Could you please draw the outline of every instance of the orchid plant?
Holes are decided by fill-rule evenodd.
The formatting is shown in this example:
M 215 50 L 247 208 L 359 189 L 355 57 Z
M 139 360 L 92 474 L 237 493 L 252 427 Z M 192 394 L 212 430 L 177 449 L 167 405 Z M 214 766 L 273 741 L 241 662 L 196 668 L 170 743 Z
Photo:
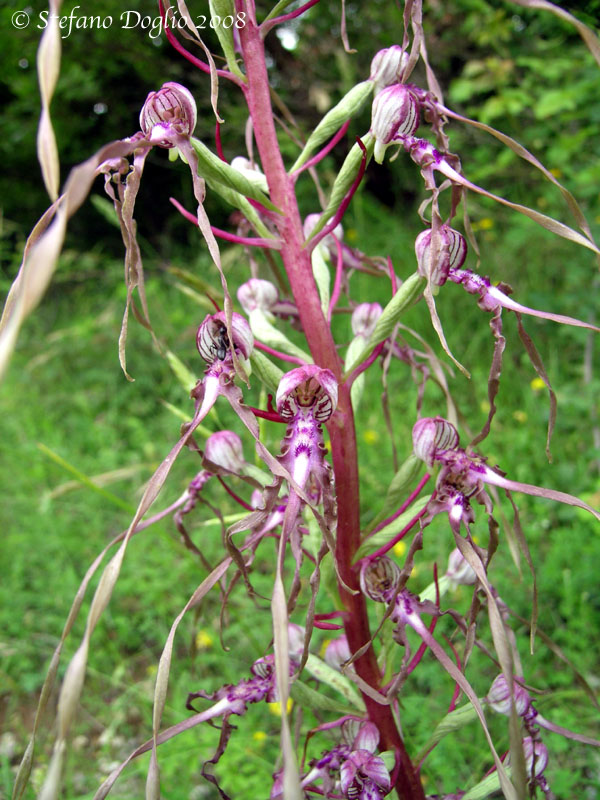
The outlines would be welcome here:
M 163 148 L 191 178 L 196 208 L 192 214 L 174 199 L 174 206 L 198 228 L 221 286 L 223 303 L 198 324 L 196 373 L 187 424 L 145 488 L 132 522 L 100 555 L 84 579 L 48 673 L 32 737 L 17 776 L 13 798 L 23 798 L 32 767 L 39 722 L 55 679 L 62 649 L 92 576 L 111 547 L 116 549 L 97 584 L 81 642 L 67 668 L 58 700 L 56 739 L 40 798 L 58 798 L 72 723 L 83 688 L 91 636 L 110 599 L 131 537 L 171 514 L 187 547 L 200 558 L 205 574 L 173 623 L 157 669 L 152 734 L 102 784 L 94 798 L 104 798 L 132 759 L 150 750 L 146 797 L 160 797 L 159 745 L 206 722 L 219 721 L 221 731 L 213 765 L 226 756 L 232 717 L 253 713 L 253 705 L 278 700 L 281 708 L 281 758 L 262 796 L 290 800 L 319 796 L 352 800 L 377 800 L 395 791 L 402 800 L 425 800 L 426 757 L 444 736 L 477 719 L 490 750 L 491 770 L 445 797 L 475 800 L 500 791 L 507 800 L 554 794 L 545 773 L 551 758 L 544 739 L 549 731 L 595 746 L 598 741 L 545 720 L 535 709 L 509 608 L 487 576 L 496 549 L 505 546 L 499 535 L 499 488 L 514 507 L 516 539 L 531 567 L 531 558 L 511 493 L 519 492 L 578 507 L 600 520 L 600 512 L 568 493 L 516 481 L 488 462 L 481 446 L 493 424 L 505 345 L 501 314 L 515 313 L 526 349 L 544 383 L 548 377 L 520 319 L 524 314 L 599 331 L 593 324 L 515 301 L 507 284 L 494 284 L 464 261 L 478 250 L 465 206 L 469 192 L 492 199 L 558 235 L 600 255 L 585 218 L 576 201 L 541 162 L 512 138 L 448 109 L 427 55 L 421 2 L 406 0 L 397 43 L 374 54 L 370 73 L 332 107 L 301 145 L 293 165 L 284 161 L 273 107 L 264 39 L 280 25 L 309 13 L 319 0 L 296 5 L 280 0 L 272 10 L 258 10 L 253 0 L 210 0 L 210 13 L 222 50 L 217 61 L 205 46 L 183 1 L 177 6 L 188 27 L 182 39 L 168 23 L 175 9 L 159 0 L 168 40 L 210 82 L 216 125 L 215 145 L 193 138 L 198 112 L 192 92 L 174 81 L 155 88 L 140 105 L 139 131 L 109 144 L 72 172 L 60 197 L 49 105 L 54 83 L 42 80 L 44 111 L 40 128 L 40 157 L 52 204 L 27 241 L 23 264 L 9 296 L 0 331 L 0 358 L 6 364 L 20 324 L 42 296 L 58 258 L 68 221 L 99 175 L 115 208 L 124 243 L 127 299 L 118 351 L 124 373 L 129 312 L 133 308 L 180 379 L 189 373 L 152 329 L 136 235 L 135 202 L 149 151 Z M 161 725 L 177 628 L 183 616 L 217 586 L 243 584 L 254 597 L 253 564 L 258 555 L 272 563 L 272 635 L 262 658 L 247 666 L 246 677 L 213 693 L 192 686 L 179 723 L 165 730 Z M 491 317 L 494 350 L 488 388 L 490 411 L 480 434 L 473 434 L 450 390 L 451 367 L 403 321 L 404 311 L 417 304 L 428 317 L 447 357 L 467 372 L 449 348 L 434 301 L 449 281 L 463 287 Z M 344 241 L 344 216 L 372 158 L 380 164 L 403 158 L 416 163 L 425 195 L 415 222 L 415 253 L 372 258 Z M 355 412 L 361 402 L 367 372 L 381 374 L 384 390 L 391 375 L 416 379 L 418 401 L 412 442 L 394 442 L 408 458 L 398 466 L 379 515 L 361 507 Z M 495 194 L 469 180 L 447 132 L 451 120 L 485 129 L 559 186 L 574 215 L 575 228 Z M 410 752 L 402 719 L 402 697 L 416 690 L 413 675 L 428 652 L 456 685 L 421 753 Z M 242 510 L 242 518 L 225 528 L 223 557 L 215 568 L 194 540 L 193 519 L 206 485 L 215 477 Z M 358 132 L 320 210 L 300 208 L 296 188 L 300 179 L 318 181 L 319 166 L 334 147 L 342 148 L 355 117 L 371 103 L 371 129 Z M 248 112 L 247 153 L 228 162 L 221 148 L 217 85 L 224 80 L 235 85 Z M 411 575 L 420 551 L 427 548 L 426 529 L 439 516 L 448 530 L 449 565 L 419 596 L 412 590 Z M 178 501 L 149 515 L 176 459 L 187 449 L 201 456 L 202 466 Z M 486 697 L 479 697 L 470 682 L 470 656 L 476 647 L 487 655 L 498 674 Z M 209 411 L 224 402 L 235 412 L 236 428 L 199 438 Z M 386 286 L 387 304 L 353 295 L 353 274 L 364 271 Z M 51 18 L 40 45 L 42 75 L 54 74 L 58 68 L 57 29 Z M 237 228 L 225 232 L 210 224 L 209 209 L 215 194 L 237 209 Z M 243 254 L 233 289 L 221 265 L 219 240 L 239 245 Z M 600 64 L 600 45 L 594 35 L 562 9 L 542 0 L 517 0 L 559 15 L 576 25 Z M 487 722 L 493 713 L 508 716 L 509 752 L 498 753 Z M 445 602 L 456 586 L 470 587 L 473 604 L 465 617 Z M 423 416 L 422 410 L 430 385 L 446 406 L 436 417 Z M 441 616 L 449 617 L 457 630 L 452 642 L 442 643 L 434 631 Z M 317 630 L 337 632 L 321 659 L 314 645 Z M 490 543 L 481 548 L 472 529 L 486 514 Z M 351 314 L 351 324 L 342 338 L 334 338 L 332 318 Z M 261 467 L 244 460 L 242 433 L 255 446 Z M 287 279 L 276 286 L 268 269 L 281 265 Z M 314 735 L 330 744 L 321 754 L 311 749 Z M 309 731 L 300 711 L 316 714 L 317 726 Z M 536 638 L 535 594 L 530 639 Z M 470 443 L 460 448 L 459 428 Z M 418 72 L 427 86 L 411 82 Z M 403 556 L 395 545 L 407 538 Z M 250 502 L 239 495 L 250 486 Z

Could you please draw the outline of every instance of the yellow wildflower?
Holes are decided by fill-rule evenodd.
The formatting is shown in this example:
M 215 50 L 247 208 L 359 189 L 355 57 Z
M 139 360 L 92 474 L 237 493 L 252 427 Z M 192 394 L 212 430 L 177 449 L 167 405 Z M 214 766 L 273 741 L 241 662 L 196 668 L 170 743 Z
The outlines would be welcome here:
M 195 641 L 195 645 L 197 650 L 203 650 L 212 647 L 213 643 L 213 638 L 210 633 L 203 629 L 200 629 L 196 635 Z
M 281 707 L 281 703 L 278 701 L 275 702 L 267 703 L 270 712 L 276 716 L 281 716 L 282 712 Z M 290 713 L 293 706 L 293 700 L 290 698 L 288 698 L 287 703 L 287 713 Z
M 393 550 L 394 554 L 399 557 L 403 556 L 405 554 L 406 550 L 406 543 L 403 541 L 399 541 L 394 545 Z
M 544 389 L 546 385 L 545 384 L 542 378 L 538 377 L 535 377 L 530 383 L 531 388 L 535 391 L 539 391 Z

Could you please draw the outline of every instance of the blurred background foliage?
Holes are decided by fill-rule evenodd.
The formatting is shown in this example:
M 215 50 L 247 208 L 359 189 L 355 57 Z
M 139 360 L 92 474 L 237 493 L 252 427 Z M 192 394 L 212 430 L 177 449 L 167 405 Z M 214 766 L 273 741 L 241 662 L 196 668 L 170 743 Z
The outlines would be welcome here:
M 39 309 L 25 324 L 9 375 L 0 389 L 3 554 L 0 592 L 0 795 L 9 796 L 13 773 L 23 751 L 47 665 L 80 580 L 95 554 L 129 522 L 125 504 L 135 505 L 142 485 L 177 437 L 181 421 L 166 404 L 189 416 L 190 399 L 141 327 L 131 323 L 127 357 L 136 383 L 126 383 L 118 366 L 116 345 L 124 299 L 121 237 L 110 218 L 99 180 L 92 199 L 73 218 L 58 272 Z M 425 3 L 425 27 L 429 56 L 450 107 L 496 127 L 525 144 L 579 198 L 596 234 L 600 226 L 599 71 L 577 33 L 555 17 L 497 0 L 452 0 Z M 74 737 L 65 797 L 91 797 L 98 781 L 150 731 L 153 676 L 170 623 L 202 577 L 202 570 L 168 521 L 133 539 L 114 598 L 94 637 L 90 672 Z M 506 314 L 507 349 L 498 413 L 484 451 L 514 479 L 574 492 L 598 507 L 598 345 L 583 331 L 530 319 L 524 324 L 536 342 L 558 394 L 559 413 L 550 468 L 544 453 L 548 401 L 518 339 L 515 320 Z M 195 71 L 159 37 L 121 27 L 122 2 L 104 0 L 77 11 L 115 19 L 107 30 L 75 30 L 64 40 L 61 73 L 52 107 L 63 175 L 108 141 L 135 133 L 143 99 L 168 79 L 190 87 L 201 109 L 196 135 L 212 146 L 215 132 L 207 77 Z M 346 3 L 350 54 L 340 45 L 340 4 L 323 2 L 267 39 L 273 88 L 306 137 L 327 109 L 355 83 L 367 77 L 374 52 L 401 40 L 401 11 L 389 0 Z M 198 278 L 217 294 L 217 282 L 196 231 L 169 204 L 172 195 L 192 209 L 192 191 L 184 169 L 157 150 L 148 159 L 136 211 L 145 264 L 152 321 L 160 337 L 198 375 L 202 372 L 194 348 L 194 329 L 207 311 Z M 587 515 L 525 496 L 517 500 L 539 575 L 540 625 L 596 688 L 600 650 L 599 536 Z M 481 198 L 468 198 L 481 252 L 481 272 L 514 285 L 516 299 L 532 306 L 597 321 L 598 273 L 592 254 L 538 229 L 533 223 Z M 18 268 L 24 240 L 47 203 L 34 150 L 39 108 L 35 64 L 40 4 L 31 10 L 32 25 L 16 31 L 9 20 L 21 5 L 11 1 L 0 9 L 4 69 L 0 77 L 2 171 L 0 175 L 2 289 L 6 292 Z M 212 595 L 181 625 L 164 724 L 182 719 L 187 692 L 238 680 L 269 646 L 269 613 L 258 613 L 241 589 L 231 594 L 223 650 L 219 641 L 220 598 Z M 413 242 L 421 227 L 416 211 L 425 195 L 415 166 L 402 156 L 390 164 L 372 166 L 344 221 L 347 242 L 371 255 L 390 254 L 399 276 L 415 269 Z M 488 136 L 454 122 L 447 128 L 466 175 L 490 190 L 572 224 L 559 193 L 536 172 Z M 450 347 L 473 374 L 473 380 L 454 379 L 455 397 L 474 431 L 485 421 L 492 336 L 474 298 L 450 284 L 436 298 Z M 256 708 L 239 722 L 220 774 L 232 798 L 265 797 L 277 751 L 278 718 L 270 709 Z M 542 644 L 526 659 L 527 630 L 520 626 L 527 682 L 543 690 L 539 711 L 558 723 L 598 737 L 597 714 L 564 662 Z M 393 473 L 392 445 L 381 421 L 379 370 L 372 369 L 357 417 L 361 455 L 361 507 L 365 522 L 376 513 Z M 449 792 L 470 785 L 490 767 L 488 751 L 473 726 L 436 748 L 423 769 L 428 792 Z M 184 800 L 218 796 L 200 777 L 200 767 L 217 743 L 216 731 L 206 727 L 164 746 L 161 763 L 166 798 Z M 432 659 L 426 658 L 403 695 L 404 725 L 412 752 L 422 747 L 432 723 L 444 715 L 453 685 Z M 557 798 L 598 797 L 600 760 L 592 750 L 547 735 L 552 760 L 547 774 Z M 417 397 L 407 368 L 395 364 L 388 387 L 400 460 L 408 455 Z M 524 564 L 517 570 L 503 539 L 491 576 L 502 597 L 526 620 L 531 614 L 531 582 Z M 220 84 L 223 148 L 228 159 L 243 152 L 246 118 L 236 87 Z M 430 583 L 434 560 L 442 569 L 451 546 L 447 528 L 440 519 L 428 529 L 413 581 L 415 591 Z M 199 509 L 189 530 L 213 563 L 221 551 L 220 532 L 209 509 Z M 366 109 L 319 170 L 324 189 L 331 183 L 354 137 L 369 129 Z M 177 498 L 200 465 L 190 452 L 176 464 L 162 504 Z M 351 281 L 354 299 L 387 302 L 389 285 L 357 275 Z M 116 799 L 142 796 L 146 764 L 142 758 L 112 794 Z M 247 257 L 239 247 L 222 248 L 232 287 L 248 279 Z M 481 696 L 495 675 L 493 667 L 474 655 L 470 677 Z M 422 304 L 408 313 L 405 321 L 439 350 Z M 230 228 L 232 210 L 210 195 L 206 205 L 214 225 Z M 105 488 L 114 498 L 84 488 L 48 449 Z M 298 184 L 303 212 L 318 210 L 315 188 L 305 179 Z M 597 24 L 600 2 L 567 6 L 589 25 Z M 49 756 L 50 737 L 42 737 L 33 784 L 37 786 Z M 257 563 L 256 585 L 268 594 L 272 567 L 267 560 Z M 211 487 L 207 496 L 224 514 L 237 511 L 222 491 Z M 444 413 L 443 398 L 428 388 L 423 413 Z M 131 0 L 128 8 L 155 19 L 157 12 L 150 0 Z M 334 322 L 338 342 L 350 341 L 348 318 L 341 314 Z M 207 427 L 238 426 L 221 406 Z M 84 627 L 81 619 L 69 639 L 62 670 Z M 275 451 L 280 431 L 265 423 L 265 438 Z M 470 593 L 458 591 L 451 603 L 466 612 Z M 282 149 L 290 160 L 298 151 L 281 133 Z M 500 743 L 507 741 L 502 721 L 492 720 Z M 486 523 L 478 513 L 478 534 L 485 545 Z M 216 37 L 206 30 L 206 43 L 218 53 Z M 418 68 L 411 79 L 424 86 L 424 75 Z M 259 253 L 259 271 L 270 277 Z

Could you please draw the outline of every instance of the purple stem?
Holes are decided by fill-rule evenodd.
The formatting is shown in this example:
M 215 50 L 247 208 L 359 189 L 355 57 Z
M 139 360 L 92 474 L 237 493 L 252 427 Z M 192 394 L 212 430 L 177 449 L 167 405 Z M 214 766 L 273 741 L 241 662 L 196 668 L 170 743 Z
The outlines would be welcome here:
M 221 476 L 217 475 L 217 478 L 228 494 L 240 505 L 245 509 L 251 512 L 255 510 L 252 506 L 247 503 L 236 494 L 225 482 Z
M 323 630 L 344 630 L 344 624 L 338 624 L 321 621 L 315 619 L 313 622 L 314 627 Z
M 369 560 L 375 559 L 385 554 L 397 544 L 411 529 L 427 511 L 427 506 L 416 515 L 412 519 L 392 540 L 375 552 L 368 556 Z
M 392 261 L 390 256 L 388 254 L 387 260 L 392 289 L 392 295 L 395 295 L 397 291 L 397 280 Z
M 228 163 L 224 155 L 222 147 L 220 128 L 221 124 L 218 119 L 216 120 L 215 129 L 215 144 L 218 155 L 220 159 L 226 163 Z
M 318 163 L 327 155 L 346 133 L 350 124 L 350 120 L 347 120 L 327 145 L 315 155 L 291 174 L 292 179 L 295 181 L 302 172 L 312 167 Z
M 286 424 L 288 423 L 275 412 L 269 411 L 264 411 L 251 406 L 248 406 L 251 412 L 257 417 L 280 423 Z
M 242 237 L 228 232 L 215 227 L 211 225 L 211 229 L 215 236 L 234 243 L 263 248 L 280 249 L 280 244 L 278 240 L 273 240 L 255 237 Z M 169 200 L 184 217 L 197 226 L 198 222 L 196 215 L 186 210 L 176 199 L 171 197 Z
M 354 381 L 358 376 L 372 365 L 382 352 L 385 342 L 385 341 L 379 343 L 375 348 L 369 357 L 355 368 L 345 382 L 350 387 Z
M 301 366 L 306 366 L 306 361 L 300 358 L 285 354 L 266 345 L 262 343 L 255 340 L 254 345 L 257 348 L 284 361 L 297 364 Z
M 422 489 L 431 477 L 429 473 L 425 473 L 425 474 L 417 486 L 400 507 L 394 514 L 382 522 L 372 531 L 371 535 L 376 533 L 387 525 L 391 523 L 407 509 L 420 493 Z
M 318 620 L 323 620 L 332 619 L 338 617 L 343 617 L 347 616 L 346 612 L 340 610 L 324 613 L 316 613 L 313 617 Z
M 265 21 L 259 26 L 262 37 L 264 38 L 269 31 L 275 26 L 281 23 L 299 16 L 311 7 L 318 3 L 320 0 L 309 0 L 304 5 L 293 11 L 275 18 Z
M 341 283 L 343 268 L 343 252 L 340 241 L 336 236 L 332 234 L 334 239 L 337 251 L 337 255 L 336 272 L 333 290 L 329 306 L 327 318 L 328 323 L 331 324 L 332 313 L 339 299 L 341 288 Z
M 191 63 L 202 71 L 210 75 L 210 66 L 205 62 L 190 53 L 176 38 L 167 22 L 164 7 L 162 0 L 159 0 L 159 12 L 162 19 L 166 37 L 170 44 Z M 217 69 L 216 74 L 220 77 L 228 79 L 242 88 L 244 88 L 244 84 L 242 80 L 228 70 Z
M 347 194 L 342 201 L 337 211 L 331 221 L 317 234 L 308 242 L 308 251 L 311 252 L 322 239 L 334 230 L 341 221 L 355 193 L 363 178 L 367 163 L 367 151 L 361 139 L 357 137 L 357 143 L 363 152 L 363 156 L 361 162 L 357 175 Z

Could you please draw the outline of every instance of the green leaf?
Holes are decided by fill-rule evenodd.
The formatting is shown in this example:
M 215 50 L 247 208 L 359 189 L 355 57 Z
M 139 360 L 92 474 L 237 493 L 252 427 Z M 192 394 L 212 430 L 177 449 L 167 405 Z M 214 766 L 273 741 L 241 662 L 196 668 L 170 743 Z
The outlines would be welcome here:
M 412 453 L 408 458 L 401 466 L 389 485 L 383 507 L 376 517 L 367 528 L 367 532 L 373 529 L 400 506 L 409 491 L 414 485 L 423 470 L 423 463 Z
M 255 209 L 244 195 L 224 184 L 204 176 L 209 187 L 223 198 L 227 202 L 234 207 L 239 209 L 261 237 L 266 238 L 274 238 L 271 231 L 265 226 Z
M 426 280 L 417 273 L 413 273 L 410 277 L 406 279 L 383 311 L 369 340 L 363 350 L 346 371 L 345 378 L 371 354 L 376 345 L 385 340 L 392 332 L 404 311 L 416 302 L 421 295 L 426 284 Z
M 277 209 L 260 188 L 261 177 L 257 174 L 256 179 L 238 171 L 222 160 L 200 141 L 191 137 L 191 143 L 197 155 L 199 164 L 199 174 L 208 181 L 220 183 L 246 197 L 250 197 L 259 202 L 266 207 L 279 213 Z
M 337 691 L 345 697 L 354 708 L 364 712 L 364 704 L 358 692 L 355 688 L 351 681 L 342 674 L 330 666 L 324 661 L 313 654 L 309 654 L 306 667 L 311 674 L 321 682 L 326 684 Z
M 415 760 L 415 764 L 419 762 L 424 758 L 428 751 L 440 742 L 445 736 L 458 730 L 477 719 L 477 712 L 470 702 L 451 712 L 444 717 L 436 727 L 433 733 L 419 753 Z
M 431 494 L 417 499 L 407 510 L 392 522 L 370 537 L 360 545 L 354 557 L 354 562 L 376 551 L 391 541 L 401 529 L 409 523 L 414 516 L 424 509 L 431 498 Z
M 355 85 L 333 108 L 328 111 L 309 137 L 302 151 L 289 172 L 293 172 L 305 163 L 319 146 L 328 139 L 332 137 L 347 120 L 359 113 L 372 92 L 374 85 L 372 81 L 368 80 Z
M 263 384 L 274 393 L 276 393 L 281 379 L 284 373 L 268 358 L 261 352 L 254 349 L 250 357 L 253 372 Z
M 228 16 L 235 18 L 235 10 L 233 0 L 209 0 L 209 6 L 211 17 L 211 21 L 215 20 L 211 27 L 213 27 L 227 61 L 227 64 L 230 71 L 245 81 L 245 76 L 238 65 L 235 52 L 233 33 L 233 26 L 227 27 L 221 24 L 223 19 Z
M 292 686 L 290 692 L 291 697 L 303 708 L 310 708 L 319 711 L 330 711 L 341 715 L 356 714 L 356 709 L 335 701 L 305 684 L 301 680 L 296 680 Z
M 117 507 L 130 513 L 134 511 L 133 507 L 121 498 L 109 491 L 97 485 L 93 480 L 48 447 L 42 443 L 37 442 L 37 446 L 39 450 L 85 486 L 103 497 Z
M 166 359 L 171 369 L 188 395 L 196 385 L 199 380 L 171 350 L 166 350 Z
M 328 203 L 312 231 L 309 240 L 322 230 L 329 220 L 333 217 L 357 176 L 364 154 L 360 146 L 356 142 L 349 152 L 334 182 Z M 361 140 L 366 150 L 367 164 L 372 157 L 375 141 L 371 134 L 367 133 Z

